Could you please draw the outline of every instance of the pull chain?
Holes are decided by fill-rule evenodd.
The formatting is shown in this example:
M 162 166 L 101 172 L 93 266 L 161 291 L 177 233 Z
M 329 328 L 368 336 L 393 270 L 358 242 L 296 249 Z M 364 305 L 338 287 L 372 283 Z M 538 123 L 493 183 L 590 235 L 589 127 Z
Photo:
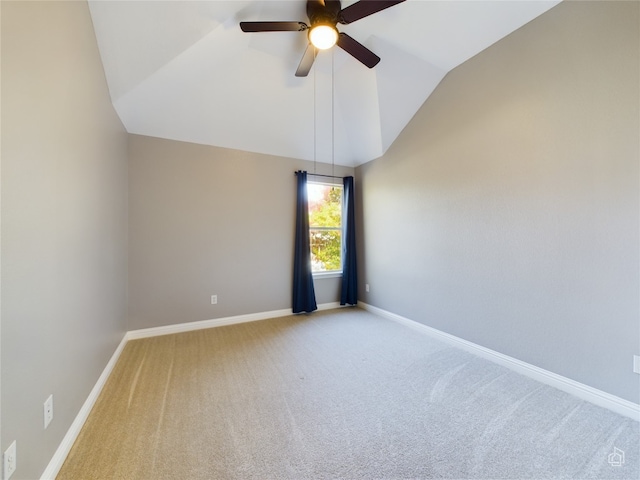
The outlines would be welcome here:
M 332 137 L 332 176 L 335 176 L 334 172 L 335 142 L 335 115 L 334 111 L 335 107 L 334 94 L 335 87 L 334 72 L 334 49 L 332 49 L 331 54 L 332 57 L 331 62 L 331 80 L 332 92 L 331 90 L 332 98 L 332 116 L 331 121 L 332 133 L 331 131 Z
M 317 131 L 316 119 L 317 115 L 316 110 L 316 74 L 314 68 L 313 77 L 313 163 L 313 169 L 314 175 L 316 172 L 316 167 L 317 145 L 317 138 L 316 140 L 317 135 L 316 131 Z M 314 48 L 314 64 L 315 62 L 316 54 L 316 50 Z

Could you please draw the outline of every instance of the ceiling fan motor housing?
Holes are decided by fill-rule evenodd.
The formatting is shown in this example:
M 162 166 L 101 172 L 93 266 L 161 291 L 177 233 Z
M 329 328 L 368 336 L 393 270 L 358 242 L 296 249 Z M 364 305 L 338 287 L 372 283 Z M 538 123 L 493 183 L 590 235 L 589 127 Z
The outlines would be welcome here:
M 312 27 L 321 24 L 329 25 L 335 28 L 335 26 L 338 22 L 341 9 L 341 2 L 338 0 L 307 0 L 307 14 Z

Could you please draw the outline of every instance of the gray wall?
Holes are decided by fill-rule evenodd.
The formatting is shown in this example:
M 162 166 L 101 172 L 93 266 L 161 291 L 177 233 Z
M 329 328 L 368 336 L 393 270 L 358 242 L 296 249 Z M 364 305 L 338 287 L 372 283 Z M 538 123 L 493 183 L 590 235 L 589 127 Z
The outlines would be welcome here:
M 640 354 L 639 299 L 639 2 L 564 2 L 449 73 L 384 156 L 355 170 L 361 215 L 360 300 L 638 403 L 640 377 L 632 372 L 632 354 Z M 370 293 L 364 291 L 364 283 L 370 283 Z
M 142 136 L 131 135 L 129 142 L 129 193 L 130 197 L 129 224 L 129 330 L 291 308 L 291 296 L 295 207 L 295 169 L 313 170 L 313 163 L 304 161 Z M 339 278 L 315 280 L 316 296 L 319 304 L 339 301 Z M 353 169 L 335 166 L 335 175 L 353 175 Z M 331 173 L 331 165 L 317 164 L 317 173 Z M 210 297 L 218 294 L 218 305 L 211 305 Z
M 39 478 L 126 331 L 127 165 L 127 136 L 111 105 L 86 2 L 1 2 L 2 119 L 1 128 L 2 304 L 1 308 L 2 452 L 16 439 L 18 466 L 14 479 Z M 43 401 L 54 393 L 54 419 L 47 430 L 43 430 Z

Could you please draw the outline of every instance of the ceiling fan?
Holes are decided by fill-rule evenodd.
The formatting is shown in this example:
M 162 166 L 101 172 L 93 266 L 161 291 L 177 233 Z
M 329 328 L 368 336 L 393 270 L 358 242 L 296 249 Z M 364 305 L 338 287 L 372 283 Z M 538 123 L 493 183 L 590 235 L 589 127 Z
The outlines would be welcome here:
M 309 43 L 307 47 L 295 74 L 298 78 L 307 76 L 313 64 L 317 49 L 327 49 L 337 45 L 369 68 L 373 68 L 381 59 L 377 55 L 347 34 L 337 30 L 336 24 L 349 24 L 370 15 L 405 1 L 406 0 L 360 0 L 342 10 L 340 0 L 307 0 L 307 13 L 310 25 L 303 22 L 295 22 L 291 21 L 277 22 L 270 21 L 240 22 L 240 26 L 243 32 L 308 31 Z

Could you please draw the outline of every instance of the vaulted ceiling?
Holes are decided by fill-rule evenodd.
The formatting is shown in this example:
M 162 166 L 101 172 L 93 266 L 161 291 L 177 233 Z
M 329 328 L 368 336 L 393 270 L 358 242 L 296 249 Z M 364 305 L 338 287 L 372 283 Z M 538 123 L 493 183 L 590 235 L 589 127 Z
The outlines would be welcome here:
M 251 1 L 166 1 L 88 0 L 113 105 L 128 132 L 202 144 L 349 166 L 355 166 L 383 155 L 447 72 L 559 3 L 559 0 L 507 1 L 409 0 L 348 25 L 337 26 L 381 57 L 381 62 L 370 70 L 338 47 L 320 52 L 308 77 L 293 76 L 308 42 L 305 32 L 242 33 L 239 21 L 307 21 L 305 0 Z M 356 2 L 343 0 L 342 8 Z

